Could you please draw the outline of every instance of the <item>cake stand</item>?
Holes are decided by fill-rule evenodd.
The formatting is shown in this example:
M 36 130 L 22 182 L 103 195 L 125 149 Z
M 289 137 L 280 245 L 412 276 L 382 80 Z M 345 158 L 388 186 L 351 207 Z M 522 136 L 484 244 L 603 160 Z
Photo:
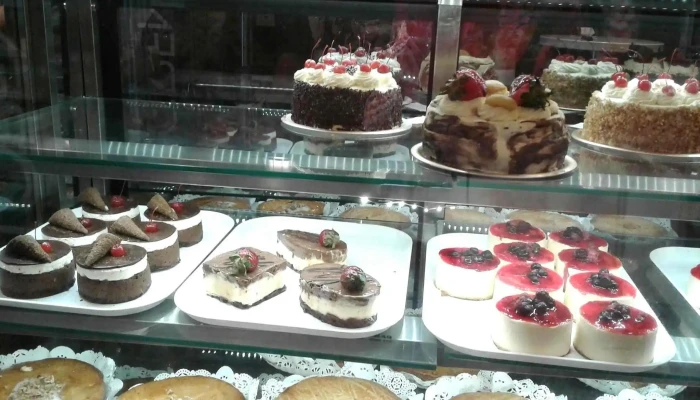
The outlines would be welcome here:
M 397 139 L 409 133 L 413 125 L 407 119 L 402 119 L 402 124 L 398 127 L 387 130 L 375 131 L 338 131 L 311 127 L 299 124 L 293 121 L 290 114 L 287 114 L 281 118 L 282 126 L 293 133 L 303 137 L 334 140 L 361 141 L 383 140 L 392 139 Z
M 590 150 L 609 155 L 628 159 L 644 161 L 654 163 L 662 162 L 681 163 L 700 163 L 700 154 L 670 154 L 652 153 L 612 146 L 598 143 L 587 140 L 581 137 L 581 130 L 571 129 L 571 138 L 580 145 Z

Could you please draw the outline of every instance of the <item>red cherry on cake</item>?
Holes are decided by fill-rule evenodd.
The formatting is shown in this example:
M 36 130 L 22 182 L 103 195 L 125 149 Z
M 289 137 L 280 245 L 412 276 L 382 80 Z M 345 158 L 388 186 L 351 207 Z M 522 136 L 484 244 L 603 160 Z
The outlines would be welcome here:
M 673 86 L 668 85 L 664 87 L 663 86 L 662 92 L 667 96 L 671 97 L 675 96 L 675 90 Z
M 392 72 L 391 71 L 391 68 L 387 65 L 385 64 L 383 64 L 379 66 L 377 70 L 378 72 L 383 74 Z
M 370 65 L 366 64 L 362 64 L 361 66 L 360 64 L 360 70 L 361 72 L 365 72 L 367 73 L 371 72 L 372 67 L 371 69 Z
M 41 245 L 42 250 L 47 253 L 52 253 L 52 247 L 51 243 L 47 242 L 42 242 Z
M 639 81 L 644 80 L 649 80 L 649 75 L 647 74 L 643 74 L 641 73 L 636 76 L 636 77 Z
M 121 244 L 118 244 L 113 246 L 110 250 L 110 255 L 113 257 L 123 257 L 127 254 L 124 248 Z
M 689 83 L 686 85 L 686 91 L 689 93 L 693 94 L 697 94 L 700 88 L 700 83 L 699 85 L 698 81 L 694 81 Z
M 386 59 L 387 57 L 386 53 L 382 51 L 377 53 L 377 58 L 380 59 Z
M 622 71 L 618 71 L 618 72 L 613 73 L 611 77 L 611 79 L 614 83 L 618 78 L 623 77 L 621 78 L 626 78 L 626 73 Z
M 339 53 L 342 54 L 347 54 L 349 51 L 347 47 L 343 46 L 339 46 Z
M 688 79 L 684 82 L 686 85 L 692 83 L 690 82 L 694 82 L 698 83 L 699 81 L 695 78 L 690 78 Z
M 124 206 L 126 202 L 123 196 L 112 196 L 110 200 L 111 207 L 116 208 L 122 207 Z
M 327 65 L 334 65 L 337 63 L 331 58 L 324 58 L 323 61 L 324 64 Z
M 326 66 L 323 64 L 318 64 L 313 68 L 321 70 L 325 70 Z
M 158 227 L 156 223 L 154 222 L 150 222 L 146 224 L 144 230 L 147 233 L 154 233 L 158 231 Z
M 329 53 L 336 53 L 337 51 L 338 50 L 332 47 L 328 49 L 327 52 L 327 53 L 331 54 Z
M 171 207 L 176 213 L 181 214 L 184 209 L 184 204 L 180 202 L 174 202 L 170 204 Z
M 306 60 L 304 65 L 306 69 L 307 68 L 314 68 L 316 66 L 316 62 L 314 60 L 310 59 Z
M 628 82 L 626 78 L 624 77 L 618 77 L 615 81 L 615 86 L 619 88 L 626 88 L 628 84 Z
M 80 221 L 83 226 L 88 229 L 91 227 L 92 227 L 93 224 L 91 220 L 86 218 L 82 218 Z
M 648 80 L 639 80 L 638 83 L 638 88 L 643 91 L 645 92 L 649 92 L 650 91 L 652 86 L 650 81 Z
M 356 57 L 365 57 L 366 55 L 366 51 L 363 49 L 360 49 L 356 50 L 355 53 L 354 53 Z
M 665 72 L 658 75 L 658 79 L 673 79 L 672 75 L 668 73 Z
M 382 64 L 378 61 L 374 61 L 370 64 L 371 68 L 372 69 L 378 69 Z
M 357 64 L 357 60 L 355 59 L 345 59 L 347 60 L 343 60 L 342 65 L 346 66 L 355 65 Z
M 336 66 L 333 68 L 333 72 L 337 74 L 342 74 L 346 73 L 346 69 L 345 66 L 339 65 L 341 66 Z

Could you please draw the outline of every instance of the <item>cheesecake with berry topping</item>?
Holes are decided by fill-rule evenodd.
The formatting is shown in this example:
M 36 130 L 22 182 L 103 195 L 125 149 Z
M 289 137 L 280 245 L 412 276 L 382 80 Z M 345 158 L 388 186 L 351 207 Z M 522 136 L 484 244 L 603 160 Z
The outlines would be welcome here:
M 547 243 L 547 237 L 544 231 L 523 220 L 511 220 L 504 223 L 494 224 L 489 227 L 488 234 L 488 246 L 493 251 L 496 245 L 504 243 L 522 242 L 523 243 L 536 243 L 541 247 L 545 247 Z
M 514 80 L 510 91 L 499 81 L 484 81 L 473 69 L 462 69 L 444 86 L 441 92 L 429 105 L 423 128 L 424 137 L 422 149 L 424 156 L 440 164 L 467 171 L 477 171 L 507 175 L 534 174 L 557 170 L 563 166 L 569 142 L 565 129 L 564 118 L 556 103 L 549 99 L 549 90 L 543 86 L 539 79 L 524 75 Z
M 546 268 L 555 269 L 555 256 L 548 250 L 537 243 L 512 242 L 510 243 L 503 243 L 495 246 L 493 252 L 504 264 L 528 262 L 531 263 L 536 263 Z
M 206 294 L 223 302 L 242 309 L 250 308 L 276 296 L 286 290 L 284 274 L 289 263 L 271 253 L 254 248 L 241 248 L 221 254 L 203 263 L 203 284 Z
M 277 255 L 283 258 L 290 263 L 293 270 L 299 272 L 311 265 L 326 263 L 331 263 L 344 264 L 347 257 L 348 248 L 346 243 L 340 239 L 339 234 L 333 230 L 324 230 L 318 234 L 295 230 L 283 230 L 277 232 Z
M 121 243 L 121 237 L 108 233 L 102 233 L 92 246 L 78 247 L 74 249 L 77 271 L 78 292 L 81 298 L 92 303 L 105 304 L 115 304 L 127 302 L 141 297 L 151 287 L 151 276 L 146 257 L 147 253 L 143 248 L 133 245 Z
M 587 358 L 600 361 L 628 364 L 647 364 L 653 360 L 658 326 L 656 319 L 649 314 L 636 308 L 621 304 L 615 301 L 591 301 L 580 307 L 580 317 L 577 322 L 574 346 L 577 351 Z
M 108 229 L 108 232 L 118 236 L 122 239 L 125 244 L 132 244 L 144 248 L 147 252 L 147 262 L 151 272 L 155 272 L 169 269 L 180 263 L 180 251 L 177 231 L 175 227 L 162 222 L 134 222 L 125 215 L 112 224 Z
M 623 76 L 615 76 L 591 97 L 585 116 L 584 126 L 580 134 L 583 139 L 606 145 L 643 152 L 665 154 L 700 154 L 700 131 L 688 128 L 700 124 L 700 82 L 694 78 L 690 78 L 682 85 L 677 85 L 669 73 L 663 73 L 654 81 L 643 75 L 629 81 Z
M 562 250 L 582 248 L 583 249 L 593 248 L 603 251 L 608 251 L 608 243 L 603 239 L 586 231 L 584 231 L 578 227 L 568 227 L 562 231 L 553 232 L 549 234 L 547 247 L 556 257 Z
M 482 251 L 477 248 L 445 248 L 438 252 L 435 270 L 435 286 L 446 295 L 457 298 L 471 300 L 483 300 L 492 298 L 494 293 L 494 281 L 500 262 L 489 250 Z
M 616 256 L 596 249 L 590 248 L 588 249 L 570 249 L 561 251 L 556 257 L 556 269 L 563 277 L 567 278 L 575 274 L 590 272 L 597 272 L 604 268 L 614 275 L 620 275 L 622 268 L 622 262 Z
M 592 94 L 603 86 L 611 78 L 612 74 L 622 69 L 611 61 L 593 59 L 585 60 L 581 58 L 575 59 L 573 55 L 564 54 L 556 57 L 542 73 L 542 82 L 552 90 L 552 99 L 562 107 L 580 109 L 584 109 L 587 105 Z
M 686 294 L 686 296 L 691 305 L 696 308 L 700 308 L 700 264 L 691 269 Z
M 51 296 L 69 290 L 75 282 L 75 263 L 70 246 L 60 241 L 49 240 L 38 242 L 30 236 L 26 235 L 14 237 L 0 252 L 0 291 L 7 297 L 22 299 L 31 299 Z
M 602 269 L 597 272 L 589 272 L 577 274 L 570 277 L 566 291 L 565 298 L 565 304 L 570 308 L 576 320 L 579 318 L 579 310 L 582 305 L 590 301 L 616 301 L 621 304 L 634 305 L 637 294 L 637 289 L 628 281 L 618 276 L 612 275 L 607 269 Z
M 118 196 L 112 196 L 109 198 L 102 197 L 98 191 L 94 187 L 89 187 L 79 194 L 79 199 L 82 203 L 82 217 L 101 220 L 107 223 L 108 226 L 123 216 L 130 218 L 135 222 L 139 222 L 140 220 L 138 205 L 134 200 Z
M 67 244 L 72 247 L 90 245 L 96 240 L 98 236 L 106 231 L 107 223 L 99 219 L 83 218 L 79 218 L 69 209 L 65 208 L 57 211 L 50 217 L 47 224 L 41 228 L 41 234 L 44 239 L 56 240 Z
M 555 299 L 561 301 L 564 299 L 564 281 L 562 277 L 552 269 L 543 267 L 542 264 L 521 262 L 503 266 L 497 273 L 494 288 L 494 299 L 498 300 L 505 297 L 524 293 L 533 295 L 540 291 L 544 291 L 548 293 Z
M 402 94 L 399 87 L 392 75 L 392 70 L 389 65 L 378 60 L 359 63 L 357 58 L 347 58 L 338 63 L 334 58 L 324 56 L 320 63 L 308 59 L 303 68 L 295 73 L 291 117 L 294 122 L 299 124 L 322 129 L 342 131 L 371 131 L 388 130 L 401 125 Z
M 344 266 L 339 264 L 329 263 L 309 266 L 300 272 L 300 285 L 301 289 L 300 304 L 303 311 L 325 323 L 342 328 L 360 328 L 372 325 L 377 320 L 377 299 L 380 293 L 381 287 L 379 282 L 360 268 L 355 266 Z
M 554 299 L 543 290 L 534 295 L 528 294 L 513 295 L 498 300 L 496 304 L 497 313 L 492 328 L 492 338 L 495 345 L 500 349 L 518 353 L 551 356 L 563 356 L 570 352 L 573 323 L 572 314 L 564 304 Z
M 180 247 L 188 247 L 199 243 L 203 238 L 203 232 L 201 211 L 199 207 L 192 203 L 184 203 L 178 202 L 168 203 L 161 195 L 157 194 L 151 198 L 147 204 L 147 209 L 144 213 L 143 218 L 148 221 L 161 222 L 168 224 L 176 228 L 178 233 L 178 241 Z

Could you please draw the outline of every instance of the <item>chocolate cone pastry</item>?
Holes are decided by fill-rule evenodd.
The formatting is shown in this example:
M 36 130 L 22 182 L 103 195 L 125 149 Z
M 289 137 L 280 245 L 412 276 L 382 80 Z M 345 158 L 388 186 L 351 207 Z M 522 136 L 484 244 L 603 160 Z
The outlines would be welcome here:
M 109 253 L 112 247 L 116 245 L 121 243 L 121 239 L 117 236 L 109 233 L 105 233 L 100 235 L 90 249 L 83 262 L 81 263 L 87 266 L 92 266 L 96 262 Z
M 155 212 L 165 216 L 173 220 L 179 219 L 176 213 L 170 206 L 166 200 L 160 195 L 156 194 L 151 198 L 147 204 L 147 208 Z
M 65 208 L 60 210 L 59 210 L 51 216 L 48 220 L 49 224 L 66 229 L 68 230 L 86 235 L 88 231 L 80 222 L 70 209 Z
M 48 263 L 52 261 L 51 257 L 44 251 L 39 243 L 32 237 L 26 235 L 22 235 L 14 238 L 7 244 L 6 248 L 14 257 L 23 258 L 42 263 Z
M 90 187 L 81 192 L 78 198 L 82 203 L 91 205 L 99 210 L 108 211 L 109 209 L 103 200 L 98 190 L 92 187 Z
M 127 216 L 122 216 L 113 223 L 108 230 L 111 233 L 120 234 L 124 235 L 144 241 L 149 241 L 148 235 L 141 230 L 134 222 L 132 219 Z

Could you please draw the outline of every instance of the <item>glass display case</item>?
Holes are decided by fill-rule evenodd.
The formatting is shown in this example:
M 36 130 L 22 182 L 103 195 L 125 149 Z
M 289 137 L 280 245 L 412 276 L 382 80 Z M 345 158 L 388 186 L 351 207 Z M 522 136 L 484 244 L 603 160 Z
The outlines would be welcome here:
M 495 400 L 502 391 L 524 399 L 694 399 L 700 397 L 700 132 L 696 2 L 675 0 L 534 2 L 478 0 L 224 0 L 67 0 L 62 2 L 18 0 L 0 5 L 0 285 L 0 399 L 70 399 L 82 392 L 101 399 L 234 398 L 230 384 L 246 399 L 449 399 L 474 392 Z M 304 390 L 302 380 L 322 375 L 362 380 L 315 381 Z M 224 381 L 188 381 L 179 378 L 197 375 Z M 359 384 L 354 395 L 346 393 L 350 381 Z

